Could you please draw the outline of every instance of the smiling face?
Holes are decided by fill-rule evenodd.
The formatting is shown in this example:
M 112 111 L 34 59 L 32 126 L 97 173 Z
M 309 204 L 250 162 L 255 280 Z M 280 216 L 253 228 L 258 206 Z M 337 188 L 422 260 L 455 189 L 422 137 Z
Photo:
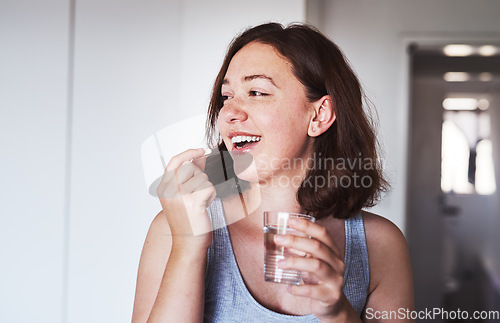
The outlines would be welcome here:
M 272 46 L 256 42 L 252 42 L 243 47 L 232 59 L 230 63 L 222 85 L 222 95 L 224 99 L 224 104 L 219 113 L 217 122 L 220 134 L 226 146 L 233 156 L 238 154 L 249 153 L 254 158 L 259 181 L 268 181 L 270 176 L 284 175 L 289 176 L 301 176 L 305 173 L 302 168 L 294 169 L 284 166 L 294 160 L 301 159 L 305 162 L 312 153 L 313 138 L 308 136 L 308 127 L 314 111 L 312 104 L 308 102 L 304 87 L 294 75 L 292 71 L 292 65 L 275 50 Z M 237 175 L 242 179 L 250 181 L 256 181 L 255 174 L 249 174 L 244 172 Z

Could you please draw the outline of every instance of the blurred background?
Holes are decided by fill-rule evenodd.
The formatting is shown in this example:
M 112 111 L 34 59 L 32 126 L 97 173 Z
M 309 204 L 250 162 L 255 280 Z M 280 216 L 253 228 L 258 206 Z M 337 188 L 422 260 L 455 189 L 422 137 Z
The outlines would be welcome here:
M 205 112 L 211 88 L 229 41 L 246 27 L 269 21 L 312 23 L 343 48 L 379 113 L 379 138 L 384 150 L 384 166 L 394 189 L 373 211 L 387 217 L 399 226 L 408 239 L 413 263 L 417 310 L 436 308 L 481 310 L 500 309 L 500 238 L 495 229 L 500 228 L 499 170 L 500 166 L 500 95 L 500 2 L 495 0 L 470 1 L 466 0 L 254 0 L 250 1 L 156 0 L 0 0 L 0 322 L 128 322 L 131 318 L 137 269 L 143 242 L 151 220 L 160 209 L 159 202 L 148 194 L 141 163 L 141 143 L 154 132 L 171 124 Z

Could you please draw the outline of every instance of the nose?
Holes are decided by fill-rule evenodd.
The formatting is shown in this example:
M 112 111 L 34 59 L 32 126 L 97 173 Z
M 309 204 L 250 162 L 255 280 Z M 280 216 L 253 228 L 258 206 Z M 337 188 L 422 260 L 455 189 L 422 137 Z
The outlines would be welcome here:
M 219 116 L 220 119 L 227 123 L 232 123 L 245 121 L 249 117 L 245 111 L 241 102 L 237 101 L 234 97 L 230 102 L 226 103 L 220 111 Z

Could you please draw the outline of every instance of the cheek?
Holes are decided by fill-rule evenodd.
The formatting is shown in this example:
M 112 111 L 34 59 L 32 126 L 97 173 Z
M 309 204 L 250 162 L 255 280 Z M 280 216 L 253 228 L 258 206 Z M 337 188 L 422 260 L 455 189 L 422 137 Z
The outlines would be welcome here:
M 297 108 L 296 109 L 290 108 L 290 109 L 273 117 L 273 120 L 275 120 L 276 126 L 276 130 L 283 134 L 297 138 L 302 136 L 306 136 L 307 134 L 308 121 L 306 112 Z
M 215 129 L 219 132 L 220 136 L 225 140 L 223 140 L 226 145 L 226 146 L 231 143 L 227 142 L 226 143 L 227 138 L 225 138 L 228 131 L 228 125 L 222 120 L 221 119 L 220 114 L 219 117 L 218 117 Z
M 287 96 L 285 102 L 284 109 L 282 109 L 283 115 L 281 116 L 284 120 L 286 117 L 288 125 L 295 127 L 302 127 L 306 124 L 308 124 L 308 116 L 311 108 L 305 97 L 299 93 L 294 93 Z
M 277 148 L 281 152 L 279 153 L 284 155 L 297 153 L 298 150 L 302 150 L 304 145 L 307 140 L 307 133 L 303 124 L 297 122 L 293 119 L 285 119 L 282 115 L 271 129 L 272 129 L 272 138 L 273 146 Z
M 220 134 L 225 136 L 227 133 L 229 129 L 229 125 L 223 120 L 223 117 L 219 113 L 216 124 L 216 128 L 219 132 Z
M 273 132 L 273 142 L 280 147 L 280 154 L 287 155 L 296 155 L 302 153 L 309 141 L 308 132 L 308 125 L 307 112 L 304 106 L 298 105 L 290 105 L 288 110 L 284 111 L 280 114 L 273 117 L 274 125 L 272 126 Z
M 219 110 L 219 112 L 217 116 L 216 122 L 216 126 L 219 127 L 223 126 L 224 124 L 221 112 L 221 110 Z

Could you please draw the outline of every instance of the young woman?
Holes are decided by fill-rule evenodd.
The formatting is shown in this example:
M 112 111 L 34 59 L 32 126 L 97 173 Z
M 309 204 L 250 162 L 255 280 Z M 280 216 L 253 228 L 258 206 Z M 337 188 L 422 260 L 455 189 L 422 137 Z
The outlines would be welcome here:
M 375 204 L 380 194 L 387 188 L 378 160 L 374 130 L 363 109 L 363 97 L 359 82 L 337 46 L 314 28 L 304 25 L 283 26 L 271 23 L 249 29 L 233 40 L 214 85 L 208 116 L 208 134 L 221 149 L 228 150 L 232 157 L 250 153 L 254 166 L 237 172 L 238 180 L 246 185 L 240 194 L 218 196 L 199 161 L 204 149 L 187 150 L 171 159 L 157 192 L 163 209 L 155 218 L 148 233 L 140 261 L 133 317 L 133 322 L 352 322 L 375 320 L 390 311 L 400 312 L 413 309 L 413 290 L 409 256 L 404 236 L 390 221 L 361 209 Z M 307 253 L 306 257 L 290 257 L 280 263 L 280 267 L 300 270 L 304 273 L 301 285 L 288 285 L 265 282 L 263 278 L 263 211 L 284 211 L 312 214 L 317 222 L 298 221 L 293 227 L 311 237 L 310 239 L 289 235 L 277 236 L 275 243 Z M 213 221 L 225 222 L 229 218 L 243 218 L 211 232 Z M 250 205 L 248 214 L 240 215 L 242 198 Z M 204 234 L 193 235 L 194 225 Z

